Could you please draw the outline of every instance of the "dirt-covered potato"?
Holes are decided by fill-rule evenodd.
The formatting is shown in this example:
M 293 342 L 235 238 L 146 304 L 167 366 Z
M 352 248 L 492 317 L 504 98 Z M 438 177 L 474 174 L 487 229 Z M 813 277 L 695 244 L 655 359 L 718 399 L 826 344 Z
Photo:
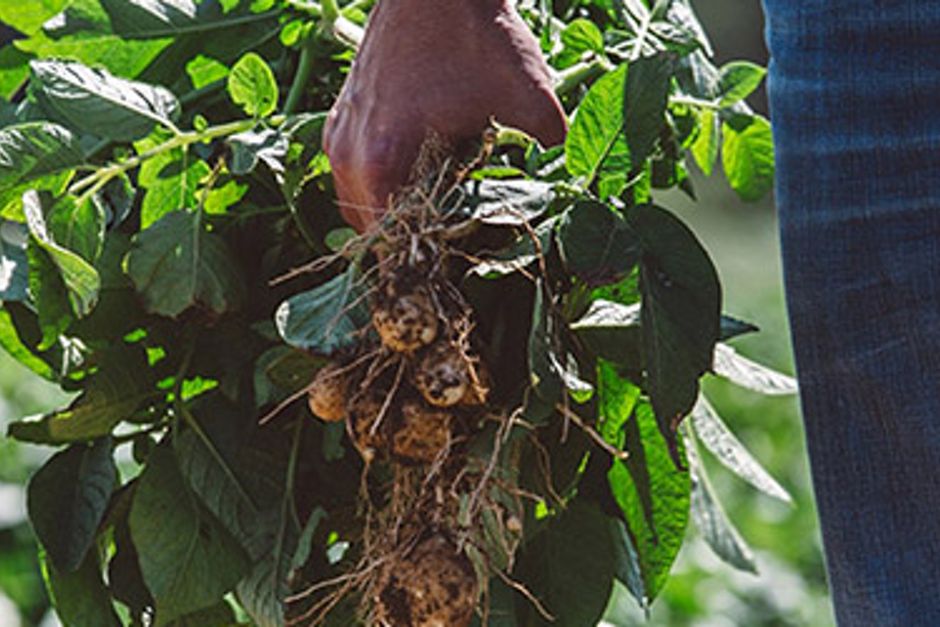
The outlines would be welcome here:
M 386 431 L 384 427 L 388 424 L 389 416 L 384 416 L 379 428 L 372 431 L 382 409 L 383 401 L 378 395 L 368 394 L 354 401 L 349 409 L 350 433 L 359 452 L 366 461 L 371 461 L 380 450 L 387 446 Z M 395 410 L 391 406 L 386 413 L 390 413 Z
M 430 408 L 419 402 L 409 401 L 402 406 L 399 422 L 392 437 L 392 454 L 401 461 L 421 463 L 432 463 L 442 450 L 448 446 L 451 435 L 452 416 L 447 412 Z
M 426 288 L 420 286 L 403 293 L 393 293 L 375 305 L 372 314 L 372 322 L 383 344 L 393 351 L 401 353 L 411 353 L 433 342 L 437 338 L 439 323 L 431 298 Z
M 465 627 L 471 623 L 479 595 L 478 581 L 471 562 L 466 556 L 457 552 L 455 545 L 443 535 L 436 534 L 420 543 L 391 573 L 375 602 L 375 623 L 384 627 Z
M 421 360 L 414 374 L 414 384 L 428 403 L 438 407 L 451 407 L 458 404 L 475 405 L 486 403 L 487 391 L 483 381 L 482 369 L 448 342 L 441 342 L 433 347 Z
M 308 390 L 308 404 L 311 411 L 314 415 L 326 422 L 338 422 L 344 420 L 347 414 L 347 403 L 348 381 L 341 365 L 332 363 L 320 369 L 316 374 Z

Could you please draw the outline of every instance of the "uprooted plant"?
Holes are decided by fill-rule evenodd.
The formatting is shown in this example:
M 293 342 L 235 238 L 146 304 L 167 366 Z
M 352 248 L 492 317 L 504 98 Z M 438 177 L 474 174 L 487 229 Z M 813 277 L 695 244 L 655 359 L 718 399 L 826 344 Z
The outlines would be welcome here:
M 459 161 L 439 138 L 429 137 L 412 178 L 374 228 L 359 234 L 346 227 L 335 208 L 329 163 L 319 147 L 324 115 L 352 56 L 369 3 L 155 1 L 95 2 L 70 7 L 25 34 L 22 67 L 0 70 L 9 101 L 0 106 L 0 344 L 26 367 L 77 395 L 66 409 L 11 424 L 12 438 L 61 448 L 31 480 L 29 513 L 40 541 L 47 583 L 64 624 L 226 624 L 239 615 L 259 625 L 364 623 L 381 625 L 556 624 L 580 627 L 597 623 L 618 580 L 645 606 L 657 597 L 693 518 L 715 552 L 738 568 L 754 570 L 752 554 L 719 507 L 697 453 L 700 445 L 760 489 L 785 500 L 788 495 L 750 457 L 700 393 L 699 378 L 711 372 L 767 394 L 792 393 L 793 381 L 739 356 L 726 342 L 756 328 L 721 313 L 721 285 L 707 253 L 679 218 L 656 203 L 661 190 L 678 189 L 694 197 L 688 164 L 710 174 L 719 154 L 731 187 L 748 200 L 767 193 L 773 174 L 769 124 L 742 101 L 762 80 L 763 70 L 746 62 L 713 67 L 710 46 L 686 1 L 524 3 L 520 10 L 539 36 L 572 121 L 565 146 L 546 147 L 495 119 L 473 160 Z

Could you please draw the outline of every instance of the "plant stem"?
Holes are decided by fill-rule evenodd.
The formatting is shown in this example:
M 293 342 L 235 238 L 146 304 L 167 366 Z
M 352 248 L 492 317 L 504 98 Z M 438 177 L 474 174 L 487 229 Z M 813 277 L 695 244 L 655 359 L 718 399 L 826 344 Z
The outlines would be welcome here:
M 563 96 L 573 91 L 578 85 L 595 77 L 610 69 L 610 65 L 606 60 L 596 57 L 590 60 L 578 63 L 558 73 L 555 82 L 555 91 L 558 96 Z
M 313 67 L 313 51 L 316 41 L 315 37 L 308 35 L 304 43 L 301 51 L 297 70 L 284 106 L 284 114 L 290 114 L 296 111 L 302 99 L 305 90 L 309 82 Z
M 187 147 L 192 144 L 211 141 L 218 138 L 249 130 L 256 125 L 256 120 L 241 120 L 212 127 L 202 131 L 181 132 L 165 142 L 125 161 L 102 167 L 92 174 L 75 182 L 68 190 L 71 194 L 81 194 L 80 200 L 84 201 L 102 188 L 111 180 L 139 166 L 151 158 L 175 149 Z M 284 121 L 282 115 L 270 120 L 275 126 Z
M 679 105 L 702 109 L 708 109 L 716 111 L 719 111 L 723 108 L 715 101 L 704 100 L 690 96 L 671 96 L 669 99 L 669 105 Z

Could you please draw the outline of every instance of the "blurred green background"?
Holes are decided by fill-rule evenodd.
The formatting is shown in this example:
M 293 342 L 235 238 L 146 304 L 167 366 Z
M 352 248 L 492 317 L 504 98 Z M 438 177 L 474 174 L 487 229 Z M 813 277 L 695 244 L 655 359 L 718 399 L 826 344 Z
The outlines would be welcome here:
M 826 627 L 834 624 L 829 604 L 798 406 L 795 398 L 768 398 L 744 391 L 718 380 L 708 380 L 705 389 L 725 420 L 755 455 L 796 498 L 792 508 L 757 493 L 705 455 L 715 487 L 735 524 L 756 551 L 760 574 L 756 576 L 738 572 L 720 562 L 692 531 L 663 595 L 646 618 L 623 588 L 616 591 L 605 619 L 610 626 L 652 625 L 669 627 L 794 626 Z M 719 174 L 707 180 L 695 176 L 699 202 L 694 205 L 681 195 L 661 195 L 658 202 L 679 212 L 701 238 L 717 264 L 725 289 L 726 312 L 759 324 L 762 331 L 734 342 L 743 354 L 788 373 L 793 373 L 782 287 L 776 224 L 772 200 L 750 205 L 741 204 Z M 0 437 L 0 627 L 54 626 L 57 622 L 49 609 L 36 559 L 35 543 L 25 515 L 25 482 L 49 454 L 49 450 L 20 445 Z M 714 42 L 719 61 L 743 58 L 766 64 L 762 34 L 763 25 L 759 0 L 700 0 L 694 2 Z M 0 434 L 14 418 L 49 410 L 66 400 L 57 389 L 40 381 L 0 352 Z M 752 105 L 766 114 L 766 102 L 763 89 L 750 100 Z

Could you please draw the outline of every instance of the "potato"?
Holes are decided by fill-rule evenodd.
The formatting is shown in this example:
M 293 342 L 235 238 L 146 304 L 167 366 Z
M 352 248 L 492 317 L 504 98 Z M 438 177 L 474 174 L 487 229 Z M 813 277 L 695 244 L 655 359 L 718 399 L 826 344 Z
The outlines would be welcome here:
M 325 422 L 338 422 L 344 420 L 347 414 L 347 403 L 348 381 L 340 364 L 332 363 L 320 369 L 316 374 L 308 390 L 308 404 L 311 412 Z
M 432 343 L 438 335 L 439 323 L 428 290 L 420 286 L 402 294 L 392 294 L 383 302 L 376 305 L 373 310 L 372 321 L 383 345 L 396 352 L 410 354 Z

